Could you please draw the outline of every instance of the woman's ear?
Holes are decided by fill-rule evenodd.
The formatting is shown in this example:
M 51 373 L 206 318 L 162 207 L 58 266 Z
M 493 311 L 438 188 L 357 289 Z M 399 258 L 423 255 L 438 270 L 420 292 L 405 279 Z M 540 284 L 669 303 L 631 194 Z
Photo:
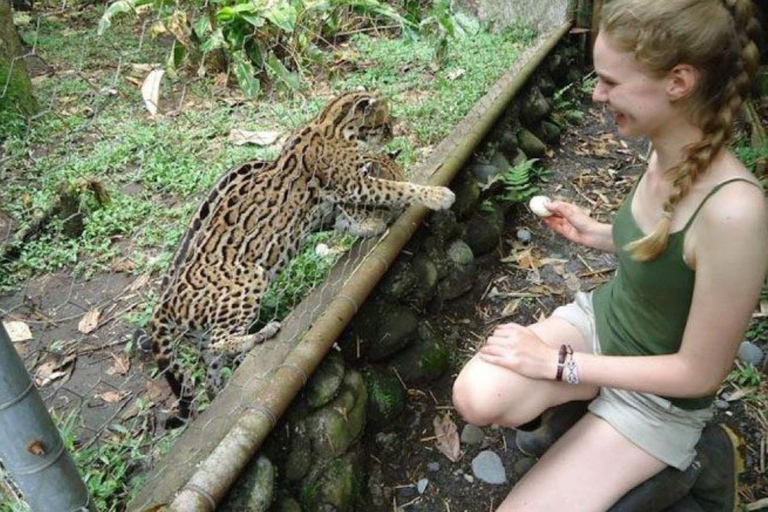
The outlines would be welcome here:
M 699 73 L 697 69 L 691 65 L 687 64 L 678 64 L 669 72 L 666 92 L 669 100 L 674 101 L 685 99 L 694 91 L 699 77 Z

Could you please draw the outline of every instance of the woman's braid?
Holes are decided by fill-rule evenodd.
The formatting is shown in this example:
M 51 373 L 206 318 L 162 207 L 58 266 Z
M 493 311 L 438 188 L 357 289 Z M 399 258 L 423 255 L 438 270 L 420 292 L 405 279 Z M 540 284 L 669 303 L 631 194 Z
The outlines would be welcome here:
M 727 84 L 723 92 L 719 107 L 715 107 L 703 120 L 704 137 L 701 141 L 689 146 L 686 160 L 669 170 L 673 177 L 673 190 L 663 206 L 662 218 L 649 235 L 627 245 L 626 249 L 638 260 L 645 261 L 655 258 L 667 247 L 672 217 L 676 206 L 691 188 L 696 180 L 711 164 L 712 160 L 731 138 L 734 118 L 749 94 L 759 63 L 759 51 L 755 42 L 759 26 L 750 0 L 723 0 L 733 17 L 737 34 L 741 48 L 741 53 L 736 66 L 736 73 Z

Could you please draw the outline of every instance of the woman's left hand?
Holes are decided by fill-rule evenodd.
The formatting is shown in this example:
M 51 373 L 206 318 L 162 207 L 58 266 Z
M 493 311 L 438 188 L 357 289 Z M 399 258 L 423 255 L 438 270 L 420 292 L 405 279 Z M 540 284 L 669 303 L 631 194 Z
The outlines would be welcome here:
M 514 323 L 499 325 L 487 340 L 487 344 L 480 349 L 479 356 L 484 361 L 508 369 L 526 377 L 534 379 L 555 379 L 557 370 L 558 350 L 546 344 L 529 328 Z

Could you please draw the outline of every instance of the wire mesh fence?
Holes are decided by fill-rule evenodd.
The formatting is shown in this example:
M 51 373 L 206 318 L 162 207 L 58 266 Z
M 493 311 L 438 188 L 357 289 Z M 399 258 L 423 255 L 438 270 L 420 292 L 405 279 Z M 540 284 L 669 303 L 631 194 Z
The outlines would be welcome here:
M 168 17 L 150 9 L 139 9 L 98 35 L 97 27 L 106 7 L 65 0 L 58 2 L 36 2 L 34 12 L 16 11 L 13 16 L 24 44 L 22 54 L 11 58 L 11 69 L 23 64 L 30 77 L 39 110 L 6 137 L 0 150 L 0 243 L 0 316 L 58 427 L 99 510 L 123 510 L 150 470 L 169 463 L 165 458 L 183 429 L 165 429 L 164 421 L 172 416 L 175 400 L 151 357 L 138 349 L 131 336 L 136 327 L 146 325 L 161 288 L 160 284 L 190 217 L 225 170 L 244 161 L 274 161 L 290 133 L 308 121 L 340 90 L 362 86 L 382 90 L 399 117 L 427 120 L 421 124 L 395 123 L 394 144 L 411 180 L 424 181 L 413 169 L 429 169 L 444 131 L 436 130 L 436 118 L 447 118 L 450 129 L 486 90 L 476 89 L 457 110 L 440 104 L 430 110 L 422 84 L 430 74 L 444 73 L 452 82 L 472 73 L 467 64 L 435 65 L 436 45 L 427 44 L 424 57 L 405 57 L 393 76 L 376 76 L 380 52 L 396 55 L 394 46 L 379 50 L 366 38 L 352 48 L 348 42 L 325 42 L 340 78 L 315 80 L 306 72 L 302 88 L 294 90 L 276 75 L 256 99 L 239 88 L 236 64 L 217 70 L 181 69 L 159 75 L 176 51 L 179 40 Z M 263 299 L 257 325 L 283 319 L 292 310 L 291 324 L 308 326 L 320 314 L 344 280 L 366 255 L 359 245 L 350 253 L 359 233 L 374 235 L 395 212 L 378 209 L 327 209 L 311 214 L 318 222 L 317 233 L 303 232 L 304 244 L 291 264 L 278 276 Z M 566 1 L 556 1 L 548 8 L 509 2 L 506 18 L 538 27 L 537 33 L 521 29 L 492 44 L 494 53 L 507 48 L 506 58 L 498 57 L 498 77 L 512 65 L 522 66 L 552 28 L 566 19 Z M 202 431 L 221 430 L 252 405 L 252 392 L 268 374 L 232 376 L 230 395 L 239 395 L 226 416 L 208 416 L 202 425 L 193 419 L 211 404 L 204 385 L 206 365 L 198 346 L 178 350 L 194 388 L 192 425 Z M 277 366 L 304 333 L 285 324 L 280 344 L 266 343 L 244 356 Z M 0 510 L 27 510 L 23 498 L 0 464 Z M 173 464 L 193 467 L 199 460 L 198 453 L 174 453 Z M 309 289 L 322 284 L 313 303 L 294 311 Z M 361 34 L 378 32 L 392 39 L 396 29 L 360 26 Z M 0 91 L 0 102 L 10 99 L 10 72 Z M 341 263 L 329 281 L 325 275 L 341 257 Z M 494 78 L 483 76 L 485 88 Z

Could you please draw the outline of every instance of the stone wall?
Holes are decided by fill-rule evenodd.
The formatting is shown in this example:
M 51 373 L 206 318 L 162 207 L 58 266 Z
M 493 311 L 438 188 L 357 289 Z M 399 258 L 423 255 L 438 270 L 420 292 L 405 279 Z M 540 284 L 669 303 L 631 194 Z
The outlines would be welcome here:
M 525 23 L 541 31 L 547 31 L 562 25 L 566 20 L 569 0 L 457 0 L 458 6 L 476 16 L 484 22 L 492 22 L 494 28 L 498 29 L 519 22 Z
M 424 319 L 439 314 L 444 305 L 472 289 L 476 273 L 475 259 L 498 248 L 505 223 L 519 206 L 501 198 L 504 188 L 499 177 L 521 162 L 544 156 L 548 146 L 559 143 L 560 127 L 552 118 L 553 100 L 556 90 L 568 94 L 577 88 L 566 85 L 580 82 L 581 61 L 575 47 L 562 45 L 553 52 L 497 122 L 495 127 L 451 185 L 457 199 L 451 210 L 432 213 L 398 258 L 338 341 L 338 349 L 328 355 L 270 437 L 257 460 L 253 462 L 221 511 L 336 512 L 367 510 L 366 504 L 387 504 L 387 498 L 373 481 L 380 468 L 365 459 L 361 438 L 373 438 L 381 428 L 399 419 L 407 400 L 401 381 L 410 386 L 439 378 L 448 368 L 453 342 L 431 328 Z

